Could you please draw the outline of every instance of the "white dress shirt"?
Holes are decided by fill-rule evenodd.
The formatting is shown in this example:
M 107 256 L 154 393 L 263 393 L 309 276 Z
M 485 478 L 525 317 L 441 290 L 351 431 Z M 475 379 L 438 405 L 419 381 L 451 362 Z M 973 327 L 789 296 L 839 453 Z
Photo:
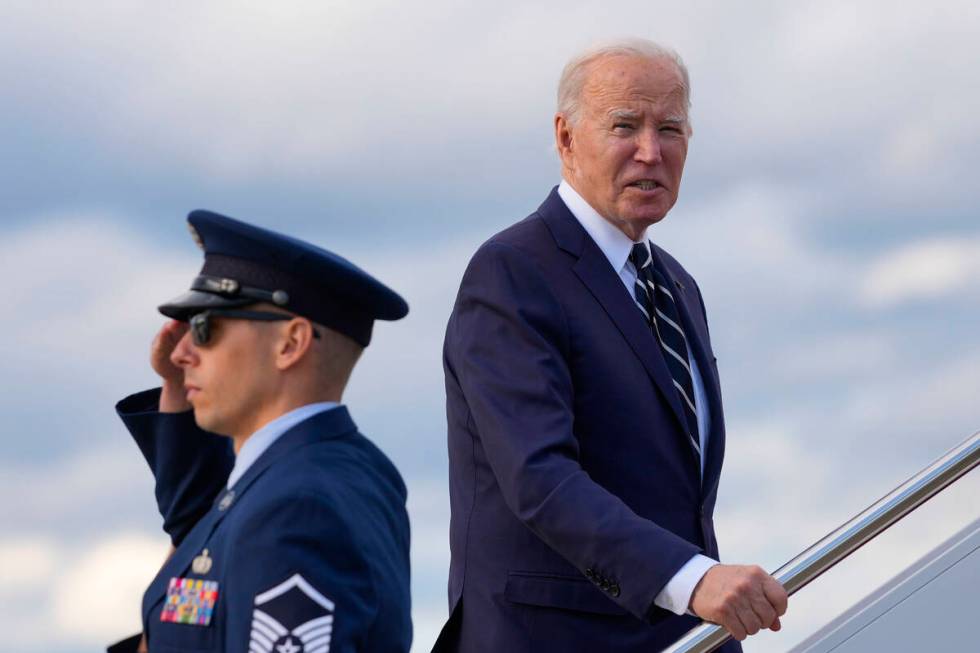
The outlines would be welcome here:
M 289 429 L 312 416 L 339 406 L 337 402 L 320 402 L 305 405 L 287 412 L 264 425 L 246 440 L 239 451 L 227 482 L 227 487 L 231 489 L 257 459 L 280 437 Z
M 617 227 L 603 217 L 589 204 L 578 193 L 564 178 L 558 188 L 558 194 L 574 216 L 598 246 L 622 281 L 631 299 L 635 297 L 634 290 L 637 274 L 635 267 L 628 258 L 635 243 Z M 654 599 L 655 604 L 676 614 L 683 614 L 687 612 L 693 590 L 708 569 L 719 562 L 697 553 L 677 572 Z M 696 362 L 688 353 L 695 396 L 696 412 L 701 452 L 707 452 L 707 439 L 710 426 L 710 418 L 703 381 Z M 703 477 L 706 455 L 701 455 L 700 460 Z M 645 232 L 637 242 L 646 242 Z

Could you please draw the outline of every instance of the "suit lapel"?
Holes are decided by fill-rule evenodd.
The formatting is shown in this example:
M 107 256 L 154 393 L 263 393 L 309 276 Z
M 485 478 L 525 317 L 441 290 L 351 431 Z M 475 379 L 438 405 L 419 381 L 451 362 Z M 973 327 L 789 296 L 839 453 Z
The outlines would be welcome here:
M 618 275 L 611 267 L 607 258 L 570 212 L 554 189 L 539 210 L 554 235 L 559 247 L 579 258 L 573 266 L 574 272 L 603 308 L 643 365 L 673 413 L 678 427 L 685 434 L 687 429 L 681 401 L 661 352 L 651 331 Z
M 148 623 L 154 606 L 160 602 L 165 595 L 171 578 L 181 576 L 194 558 L 201 552 L 222 520 L 234 509 L 250 486 L 274 463 L 295 449 L 314 442 L 338 437 L 357 430 L 345 406 L 339 406 L 312 416 L 283 433 L 249 468 L 231 489 L 224 489 L 216 498 L 210 510 L 194 527 L 167 562 L 162 567 L 144 594 L 142 608 L 144 623 Z
M 668 369 L 649 327 L 626 290 L 621 280 L 612 270 L 607 260 L 597 246 L 586 247 L 577 263 L 573 267 L 574 272 L 602 306 L 641 362 L 671 408 L 680 428 L 686 430 L 682 406 Z

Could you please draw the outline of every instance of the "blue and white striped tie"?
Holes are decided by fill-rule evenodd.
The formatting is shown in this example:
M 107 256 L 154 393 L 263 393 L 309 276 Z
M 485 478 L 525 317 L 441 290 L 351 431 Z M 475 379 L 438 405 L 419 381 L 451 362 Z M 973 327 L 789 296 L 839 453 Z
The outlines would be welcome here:
M 646 317 L 659 342 L 668 368 L 684 409 L 690 440 L 700 460 L 699 435 L 693 381 L 689 361 L 689 349 L 672 293 L 663 275 L 656 268 L 646 243 L 636 243 L 629 256 L 638 273 L 634 291 L 637 304 Z

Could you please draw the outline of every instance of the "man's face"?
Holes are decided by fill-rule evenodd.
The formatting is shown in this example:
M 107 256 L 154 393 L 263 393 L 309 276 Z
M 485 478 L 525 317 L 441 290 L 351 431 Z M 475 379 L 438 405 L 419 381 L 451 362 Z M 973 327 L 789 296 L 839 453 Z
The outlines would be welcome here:
M 635 240 L 647 226 L 660 221 L 676 202 L 687 152 L 689 133 L 686 102 L 681 76 L 674 63 L 666 59 L 654 62 L 633 56 L 610 56 L 591 63 L 580 101 L 580 110 L 575 125 L 560 113 L 556 118 L 556 135 L 563 164 L 563 174 L 584 199 L 604 217 Z
M 275 383 L 278 376 L 275 364 L 275 327 L 269 324 L 237 319 L 212 318 L 210 340 L 204 345 L 195 345 L 190 333 L 186 333 L 178 343 L 171 355 L 171 361 L 183 370 L 187 398 L 193 407 L 196 423 L 207 431 L 232 436 L 248 436 L 265 423 L 271 398 L 275 396 Z

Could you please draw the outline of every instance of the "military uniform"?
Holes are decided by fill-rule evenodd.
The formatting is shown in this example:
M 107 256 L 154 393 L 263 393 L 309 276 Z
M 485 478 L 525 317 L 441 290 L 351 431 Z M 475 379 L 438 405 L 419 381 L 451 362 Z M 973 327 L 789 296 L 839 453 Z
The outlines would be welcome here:
M 306 412 L 269 438 L 270 442 L 226 488 L 225 481 L 234 462 L 229 439 L 200 430 L 190 413 L 159 413 L 159 391 L 146 391 L 123 399 L 116 407 L 154 473 L 159 508 L 176 549 L 149 586 L 141 603 L 144 632 L 150 652 L 225 651 L 264 653 L 318 653 L 356 651 L 408 651 L 411 641 L 409 578 L 409 529 L 404 482 L 388 458 L 358 431 L 346 407 L 336 404 Z M 188 294 L 160 308 L 163 313 L 186 320 L 196 311 L 255 303 L 255 293 L 281 293 L 275 303 L 335 329 L 367 345 L 373 318 L 396 319 L 408 311 L 400 297 L 344 260 L 309 245 L 214 214 L 194 212 L 189 219 L 206 251 L 205 269 Z M 332 311 L 347 307 L 349 314 L 338 319 L 318 311 L 312 293 L 332 292 Z M 109 648 L 112 652 L 135 650 L 136 637 Z M 359 296 L 364 304 L 350 308 L 351 296 Z M 343 290 L 331 283 L 342 275 Z M 253 294 L 242 298 L 242 288 Z

